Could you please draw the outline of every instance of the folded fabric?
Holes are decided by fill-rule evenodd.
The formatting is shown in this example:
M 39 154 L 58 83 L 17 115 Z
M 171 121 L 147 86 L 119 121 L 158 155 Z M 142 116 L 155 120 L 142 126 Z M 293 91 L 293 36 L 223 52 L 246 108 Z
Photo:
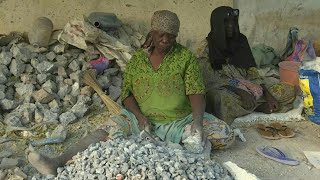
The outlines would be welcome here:
M 272 47 L 268 46 L 264 44 L 258 44 L 252 48 L 252 53 L 254 57 L 257 67 L 259 68 L 265 65 L 276 65 L 279 63 L 280 59 Z

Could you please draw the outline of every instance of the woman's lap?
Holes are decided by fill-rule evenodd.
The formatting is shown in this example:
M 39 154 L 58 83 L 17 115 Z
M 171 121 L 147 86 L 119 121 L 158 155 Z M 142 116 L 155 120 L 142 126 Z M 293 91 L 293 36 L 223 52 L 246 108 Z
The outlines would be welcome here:
M 207 139 L 211 142 L 213 149 L 222 149 L 226 148 L 230 146 L 234 140 L 234 136 L 233 132 L 229 126 L 224 122 L 212 115 L 205 112 L 204 117 L 204 133 L 208 135 Z M 165 124 L 153 123 L 153 134 L 157 135 L 161 139 L 164 141 L 169 141 L 175 143 L 180 143 L 183 135 L 187 126 L 191 124 L 193 120 L 192 113 L 184 118 L 175 121 L 170 123 Z M 138 121 L 132 113 L 124 109 L 123 109 L 119 117 L 113 119 L 120 128 L 115 128 L 115 131 L 110 135 L 113 137 L 125 136 L 133 134 L 138 135 L 139 134 Z M 128 127 L 130 128 L 129 133 L 128 131 Z M 125 132 L 118 132 L 123 131 Z

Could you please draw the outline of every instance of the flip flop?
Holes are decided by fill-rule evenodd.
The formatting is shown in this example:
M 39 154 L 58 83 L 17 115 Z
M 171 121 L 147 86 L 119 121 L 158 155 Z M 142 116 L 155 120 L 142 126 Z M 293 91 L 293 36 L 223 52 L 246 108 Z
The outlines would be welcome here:
M 256 150 L 258 153 L 265 157 L 281 163 L 293 166 L 299 165 L 300 162 L 296 160 L 289 158 L 280 150 L 274 147 L 262 146 L 261 147 L 257 147 Z
M 284 138 L 291 138 L 295 136 L 295 132 L 293 132 L 293 130 L 288 127 L 287 126 L 280 123 L 279 123 L 275 122 L 277 123 L 272 123 L 268 126 L 270 126 L 277 130 L 279 135 Z
M 278 134 L 277 130 L 276 130 L 272 127 L 267 126 L 262 124 L 257 124 L 257 130 L 259 134 L 263 137 L 267 139 L 274 140 L 280 139 L 281 138 Z

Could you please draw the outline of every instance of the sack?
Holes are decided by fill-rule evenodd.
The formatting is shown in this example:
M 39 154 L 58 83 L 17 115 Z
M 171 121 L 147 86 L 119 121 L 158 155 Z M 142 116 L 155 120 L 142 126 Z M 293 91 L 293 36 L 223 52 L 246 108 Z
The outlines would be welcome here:
M 300 69 L 299 72 L 300 77 L 299 84 L 300 82 L 300 87 L 303 93 L 303 99 L 305 111 L 308 117 L 308 119 L 315 123 L 320 125 L 320 76 L 320 72 L 319 72 L 315 70 L 310 70 Z

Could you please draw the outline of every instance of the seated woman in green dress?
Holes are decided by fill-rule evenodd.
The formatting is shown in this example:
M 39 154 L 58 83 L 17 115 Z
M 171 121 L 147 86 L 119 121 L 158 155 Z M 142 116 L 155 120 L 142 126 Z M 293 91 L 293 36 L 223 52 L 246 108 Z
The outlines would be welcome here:
M 265 112 L 263 113 L 286 112 L 292 108 L 292 103 L 295 98 L 295 94 L 294 87 L 279 83 L 275 84 L 268 81 L 264 81 L 263 77 L 260 77 L 256 68 L 256 64 L 249 45 L 246 36 L 240 33 L 238 21 L 239 14 L 239 10 L 224 6 L 222 6 L 213 10 L 210 21 L 211 26 L 211 30 L 207 38 L 197 50 L 197 54 L 201 62 L 206 88 L 206 111 L 231 124 L 235 118 L 246 115 L 254 111 Z
M 186 48 L 176 42 L 176 38 L 179 32 L 180 22 L 176 14 L 166 10 L 155 12 L 151 20 L 151 30 L 146 41 L 141 49 L 136 51 L 126 67 L 122 87 L 122 94 L 121 96 L 124 107 L 119 116 L 113 117 L 113 121 L 117 124 L 108 133 L 103 130 L 98 130 L 92 133 L 83 139 L 72 148 L 60 156 L 53 158 L 46 157 L 34 152 L 29 153 L 28 158 L 31 164 L 44 174 L 56 174 L 57 167 L 62 166 L 78 152 L 84 150 L 91 144 L 111 138 L 125 137 L 131 135 L 139 135 L 141 130 L 145 130 L 158 137 L 165 142 L 180 143 L 188 137 L 197 133 L 200 142 L 205 140 L 211 142 L 212 148 L 217 149 L 227 148 L 234 140 L 234 134 L 227 124 L 211 115 L 205 112 L 205 101 L 204 97 L 205 89 L 199 63 L 195 56 Z

